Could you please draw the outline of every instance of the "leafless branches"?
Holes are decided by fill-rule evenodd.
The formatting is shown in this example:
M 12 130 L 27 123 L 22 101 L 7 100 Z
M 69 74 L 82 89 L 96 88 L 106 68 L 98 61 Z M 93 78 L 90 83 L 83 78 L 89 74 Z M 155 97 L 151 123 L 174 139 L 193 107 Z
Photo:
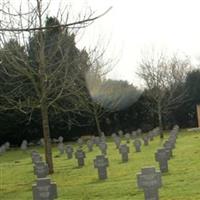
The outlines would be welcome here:
M 148 90 L 148 95 L 151 101 L 154 105 L 149 108 L 158 115 L 159 123 L 160 127 L 164 126 L 163 125 L 163 115 L 174 109 L 181 104 L 187 100 L 187 91 L 183 91 L 181 87 L 186 77 L 186 73 L 191 69 L 191 65 L 190 61 L 188 57 L 180 58 L 176 55 L 170 56 L 172 57 L 167 56 L 162 52 L 157 54 L 152 53 L 148 58 L 144 56 L 140 63 L 138 75 L 144 81 L 145 85 Z

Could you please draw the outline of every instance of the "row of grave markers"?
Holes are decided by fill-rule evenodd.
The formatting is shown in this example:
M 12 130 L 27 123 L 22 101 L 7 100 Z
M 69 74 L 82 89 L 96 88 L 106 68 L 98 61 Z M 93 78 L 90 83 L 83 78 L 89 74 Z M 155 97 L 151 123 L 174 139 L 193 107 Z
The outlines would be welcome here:
M 164 143 L 163 148 L 159 149 L 158 150 L 155 154 L 155 158 L 159 163 L 160 171 L 155 171 L 157 170 L 153 167 L 146 167 L 142 168 L 141 173 L 137 173 L 137 183 L 138 187 L 142 189 L 144 192 L 144 196 L 145 200 L 159 200 L 159 196 L 158 189 L 162 186 L 161 173 L 169 172 L 168 171 L 168 161 L 173 155 L 172 151 L 175 147 L 176 140 L 179 129 L 179 127 L 178 126 L 174 126 L 173 130 L 171 132 L 168 140 Z
M 57 188 L 56 184 L 51 182 L 50 178 L 47 177 L 49 173 L 48 165 L 42 161 L 42 158 L 40 154 L 36 151 L 32 151 L 31 155 L 32 159 L 33 166 L 34 172 L 37 178 L 36 183 L 32 185 L 33 199 L 36 200 L 52 200 L 56 198 L 57 198 Z M 93 162 L 94 162 L 94 168 L 97 168 L 99 179 L 107 179 L 107 172 L 106 168 L 110 165 L 109 164 L 108 158 L 105 157 L 106 153 L 107 146 L 106 142 L 105 137 L 100 138 L 98 137 L 94 137 L 88 142 L 87 143 L 89 151 L 92 151 L 93 147 L 93 142 L 101 149 L 102 155 L 97 155 Z M 85 152 L 82 151 L 83 142 L 82 138 L 78 140 L 79 148 L 75 153 L 75 157 L 77 158 L 78 162 L 78 166 L 80 167 L 84 165 Z M 129 147 L 125 144 L 123 144 L 119 146 L 119 151 L 122 155 L 122 159 L 123 163 L 128 161 L 128 157 Z M 73 156 L 73 149 L 71 145 L 67 145 L 66 147 L 66 151 L 68 159 L 71 159 Z M 60 137 L 59 140 L 58 148 L 60 152 L 60 153 L 64 153 L 64 149 L 63 138 Z M 21 149 L 25 150 L 27 146 L 27 142 L 25 140 L 22 142 Z
M 80 167 L 84 166 L 84 160 L 86 156 L 85 152 L 82 149 L 84 142 L 80 137 L 77 142 L 78 142 L 79 149 L 74 153 L 74 149 L 73 149 L 72 145 L 67 145 L 65 148 L 65 146 L 60 140 L 60 143 L 58 145 L 58 149 L 60 153 L 60 154 L 64 154 L 65 151 L 68 159 L 72 159 L 74 154 L 78 162 L 78 166 Z M 87 142 L 88 152 L 93 151 L 93 147 L 94 145 L 98 146 L 102 154 L 103 155 L 107 155 L 107 147 L 105 135 L 101 137 L 93 137 L 89 140 Z M 121 140 L 122 134 L 118 136 L 115 134 L 112 135 L 112 136 L 118 150 L 122 157 L 122 162 L 127 162 L 128 160 L 129 147 L 125 144 L 121 144 Z M 144 145 L 148 145 L 149 140 L 153 140 L 153 137 L 157 136 L 159 133 L 159 129 L 155 129 L 152 133 L 143 137 L 144 143 Z M 133 135 L 137 137 L 133 137 L 134 139 L 133 143 L 135 147 L 135 151 L 137 152 L 141 152 L 141 148 L 142 142 L 135 134 Z M 129 143 L 131 138 L 132 137 L 127 137 L 131 134 L 126 134 L 127 143 Z M 120 133 L 122 132 L 121 130 Z
M 49 177 L 47 177 L 49 173 L 48 165 L 42 161 L 42 158 L 38 152 L 32 150 L 32 161 L 34 165 L 33 169 L 35 174 L 37 178 L 36 183 L 32 186 L 33 196 L 33 200 L 52 200 L 57 197 L 57 188 L 55 183 L 52 183 Z M 145 194 L 145 200 L 158 200 L 158 188 L 161 187 L 161 174 L 158 170 L 157 172 L 154 167 L 147 168 L 143 168 L 141 174 L 137 174 L 138 183 L 138 187 L 143 189 Z M 115 132 L 111 135 L 119 152 L 122 158 L 122 162 L 128 162 L 128 156 L 129 150 L 128 143 L 132 140 L 135 147 L 136 152 L 140 152 L 142 143 L 139 137 L 141 137 L 141 131 L 139 128 L 137 131 L 133 131 L 131 134 L 127 133 L 125 134 L 121 131 L 118 132 L 118 136 Z M 107 148 L 106 139 L 104 135 L 101 137 L 97 137 L 93 136 L 90 141 L 89 139 L 87 142 L 88 151 L 92 151 L 94 144 L 100 148 L 102 155 L 97 155 L 93 162 L 94 162 L 94 166 L 97 170 L 99 179 L 107 179 L 107 168 L 109 165 L 109 160 L 105 157 L 107 153 Z M 160 171 L 163 172 L 168 172 L 168 161 L 173 155 L 172 151 L 175 147 L 175 144 L 178 131 L 178 127 L 175 126 L 170 135 L 168 140 L 163 144 L 163 149 L 158 149 L 155 154 L 155 158 L 158 163 L 159 161 Z M 63 142 L 63 138 L 61 135 L 56 141 L 58 144 L 58 149 L 62 155 L 66 150 L 68 160 L 73 157 L 73 152 L 78 162 L 78 166 L 80 167 L 84 166 L 85 153 L 82 149 L 84 142 L 81 137 L 78 139 L 78 143 L 79 149 L 74 153 L 72 145 L 67 145 L 65 150 Z M 149 142 L 153 140 L 155 136 L 159 135 L 160 131 L 157 127 L 151 131 L 147 134 L 142 137 L 144 145 L 148 146 Z M 4 152 L 10 148 L 9 142 L 8 142 L 0 146 L 0 154 L 1 156 L 1 151 Z M 21 146 L 21 150 L 26 150 L 28 146 L 28 142 L 25 140 L 23 140 Z M 121 139 L 124 136 L 127 144 L 122 144 L 121 143 Z M 40 145 L 44 145 L 43 139 L 40 140 Z M 145 181 L 145 175 L 148 178 Z M 153 177 L 151 181 L 149 177 Z
M 36 183 L 32 185 L 33 200 L 52 200 L 56 198 L 57 198 L 57 187 L 56 183 L 52 182 L 51 181 L 49 177 L 47 177 L 49 173 L 49 169 L 47 164 L 42 161 L 42 158 L 40 154 L 36 151 L 32 151 L 31 155 L 32 159 L 33 167 L 34 171 L 34 175 L 37 177 L 36 182 Z

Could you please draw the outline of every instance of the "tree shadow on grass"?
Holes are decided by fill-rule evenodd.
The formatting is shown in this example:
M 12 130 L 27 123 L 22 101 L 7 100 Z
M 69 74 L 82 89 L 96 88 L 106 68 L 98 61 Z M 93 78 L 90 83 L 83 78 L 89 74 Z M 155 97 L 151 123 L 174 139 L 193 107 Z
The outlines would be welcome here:
M 108 179 L 101 180 L 97 179 L 96 179 L 92 180 L 92 181 L 88 183 L 88 185 L 95 184 L 102 184 L 106 182 L 107 182 Z
M 169 176 L 173 175 L 169 172 L 165 172 L 161 174 L 163 175 L 161 176 Z
M 73 167 L 72 170 L 83 169 L 83 167 L 75 166 L 77 167 Z

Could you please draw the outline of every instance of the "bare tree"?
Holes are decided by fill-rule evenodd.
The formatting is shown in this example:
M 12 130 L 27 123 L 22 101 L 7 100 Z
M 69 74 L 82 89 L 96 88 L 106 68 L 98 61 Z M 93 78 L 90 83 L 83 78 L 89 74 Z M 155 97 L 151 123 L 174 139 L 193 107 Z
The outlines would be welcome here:
M 157 114 L 158 118 L 158 122 L 160 129 L 163 130 L 163 116 L 167 114 L 168 112 L 173 110 L 187 100 L 187 91 L 184 91 L 182 88 L 187 72 L 191 69 L 191 65 L 190 61 L 188 57 L 180 58 L 176 55 L 170 56 L 172 57 L 168 57 L 162 52 L 157 54 L 154 52 L 149 55 L 144 55 L 139 66 L 138 73 L 139 77 L 143 80 L 147 90 L 147 95 L 153 105 L 149 105 L 148 107 L 152 112 Z M 161 130 L 161 137 L 163 139 L 163 134 Z
M 22 4 L 19 6 L 19 10 L 15 10 L 12 6 L 9 1 L 5 1 L 1 2 L 0 14 L 1 18 L 0 26 L 1 54 L 1 81 L 0 108 L 3 110 L 19 110 L 24 113 L 30 115 L 36 109 L 41 110 L 43 132 L 45 143 L 45 155 L 46 161 L 49 167 L 50 173 L 53 173 L 53 165 L 49 125 L 49 112 L 53 110 L 62 110 L 70 112 L 78 109 L 80 92 L 82 88 L 77 87 L 80 60 L 72 59 L 64 44 L 68 29 L 75 30 L 87 27 L 95 20 L 107 13 L 109 9 L 101 15 L 95 16 L 93 12 L 84 15 L 80 18 L 73 22 L 68 22 L 69 13 L 57 12 L 61 15 L 60 23 L 54 23 L 47 25 L 44 23 L 48 12 L 49 3 L 44 7 L 42 0 L 36 0 L 34 3 L 29 1 L 26 2 L 27 11 L 24 11 Z M 58 31 L 57 38 L 46 38 L 50 31 Z M 77 69 L 71 69 L 72 64 L 77 65 Z M 68 107 L 63 106 L 67 97 Z M 30 57 L 30 51 L 32 51 L 33 57 Z M 79 58 L 80 51 L 76 52 Z

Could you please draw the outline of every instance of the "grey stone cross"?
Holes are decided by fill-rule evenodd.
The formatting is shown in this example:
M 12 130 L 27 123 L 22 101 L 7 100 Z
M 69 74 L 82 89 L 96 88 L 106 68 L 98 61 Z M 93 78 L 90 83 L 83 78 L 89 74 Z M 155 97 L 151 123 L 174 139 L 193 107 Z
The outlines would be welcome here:
M 114 140 L 116 147 L 117 148 L 119 148 L 121 141 L 120 137 L 115 137 Z
M 59 143 L 63 143 L 64 138 L 61 136 L 59 136 L 58 139 Z
M 102 154 L 105 155 L 107 154 L 107 144 L 103 142 L 101 142 L 100 144 L 99 142 L 99 147 L 101 151 Z
M 121 137 L 123 137 L 123 132 L 124 131 L 120 130 L 118 132 L 119 137 L 123 138 Z
M 92 140 L 88 140 L 87 143 L 88 150 L 89 152 L 93 151 L 93 141 Z
M 48 178 L 41 178 L 36 180 L 36 184 L 33 184 L 32 189 L 33 196 L 33 200 L 55 200 L 53 199 L 57 198 L 57 188 L 56 183 L 51 183 L 50 179 Z
M 64 154 L 64 144 L 62 142 L 58 144 L 58 149 L 60 154 Z
M 82 149 L 78 149 L 75 153 L 75 157 L 78 161 L 78 166 L 80 167 L 84 166 L 84 158 L 86 157 L 85 154 L 85 153 Z
M 66 149 L 67 158 L 70 159 L 73 157 L 73 149 L 72 145 L 68 145 L 67 144 Z
M 136 131 L 132 131 L 131 135 L 132 139 L 136 139 L 137 137 Z
M 32 163 L 37 164 L 37 163 L 42 161 L 42 157 L 40 155 L 37 151 L 32 151 L 31 154 L 32 159 Z
M 23 151 L 27 150 L 27 148 L 28 142 L 25 140 L 23 140 L 21 144 L 21 148 L 20 146 L 21 150 L 23 150 Z
M 127 143 L 129 143 L 131 138 L 129 133 L 126 133 L 125 135 L 125 139 Z
M 99 179 L 104 180 L 102 179 L 107 179 L 107 169 L 106 169 L 109 165 L 109 163 L 108 158 L 105 158 L 104 155 L 98 155 L 94 161 L 94 167 L 98 169 L 98 173 Z
M 79 138 L 77 142 L 78 142 L 79 147 L 82 148 L 82 147 L 84 143 L 82 138 Z
M 129 148 L 126 144 L 122 144 L 121 146 L 120 144 L 119 151 L 120 155 L 121 153 L 122 158 L 122 162 L 128 162 L 128 158 Z
M 47 164 L 43 162 L 38 162 L 38 163 L 34 165 L 34 173 L 37 177 L 38 178 L 45 178 L 49 173 L 49 169 Z
M 143 138 L 144 146 L 148 146 L 149 142 L 149 137 L 147 135 L 143 136 Z
M 139 139 L 135 139 L 133 143 L 134 143 L 135 148 L 136 152 L 141 152 L 141 144 L 142 144 L 140 140 Z
M 164 173 L 164 172 L 168 172 L 168 160 L 170 159 L 169 154 L 170 153 L 167 153 L 166 149 L 162 148 L 160 150 L 159 148 L 155 154 L 155 159 L 158 163 L 159 162 L 160 171 Z
M 145 200 L 159 200 L 158 188 L 159 189 L 162 185 L 161 178 L 161 174 L 158 170 L 157 172 L 154 167 L 145 167 L 147 168 L 142 168 L 141 173 L 138 173 L 137 176 L 137 184 L 140 189 L 143 189 L 145 198 Z

